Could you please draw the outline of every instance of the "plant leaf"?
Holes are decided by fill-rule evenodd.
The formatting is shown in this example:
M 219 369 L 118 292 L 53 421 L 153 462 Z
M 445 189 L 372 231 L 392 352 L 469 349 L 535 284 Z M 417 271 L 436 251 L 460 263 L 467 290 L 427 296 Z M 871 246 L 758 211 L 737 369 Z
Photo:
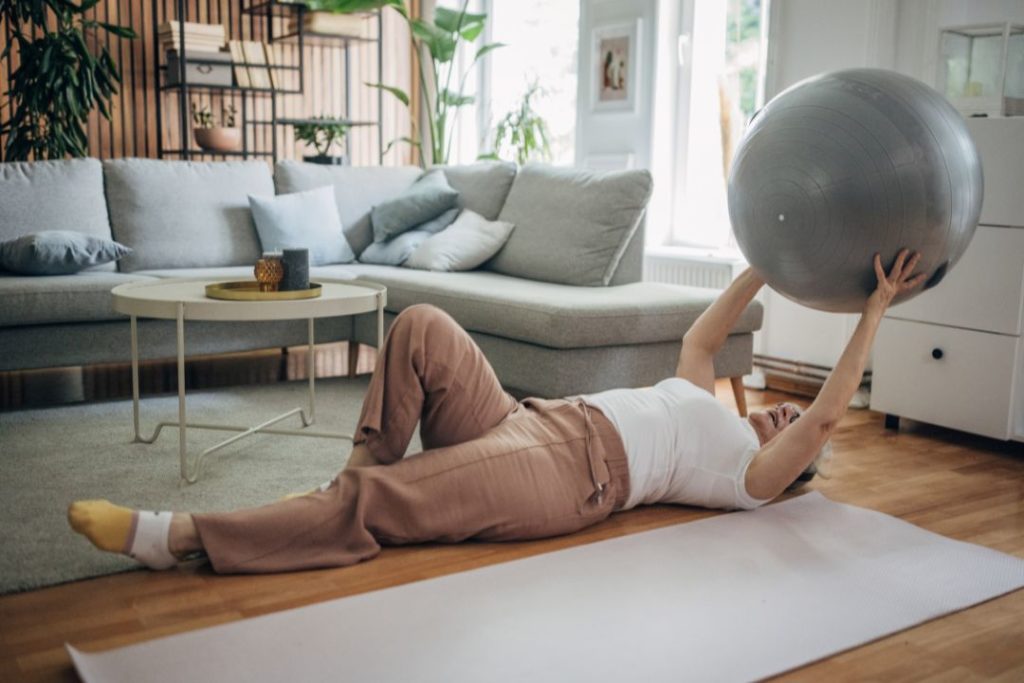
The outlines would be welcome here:
M 447 33 L 436 26 L 422 19 L 413 19 L 410 24 L 413 35 L 426 45 L 433 60 L 438 63 L 445 63 L 450 61 L 454 56 L 457 46 L 457 41 L 453 34 Z
M 482 33 L 484 26 L 482 23 L 465 28 L 459 33 L 465 41 L 471 42 L 475 41 L 478 36 Z
M 478 49 L 474 58 L 474 62 L 478 60 L 490 52 L 496 49 L 506 46 L 506 43 L 497 42 L 489 43 L 482 46 Z
M 137 37 L 136 33 L 130 28 L 116 25 L 104 22 L 97 22 L 98 26 L 102 27 L 107 31 L 121 38 L 132 39 Z
M 390 6 L 400 11 L 403 15 L 407 14 L 403 0 L 305 0 L 304 4 L 311 10 L 345 14 L 371 11 Z
M 405 106 L 409 106 L 410 102 L 409 95 L 403 90 L 394 86 L 390 86 L 379 83 L 368 83 L 367 81 L 366 85 L 373 88 L 384 90 L 390 93 L 403 103 Z
M 443 7 L 436 7 L 434 15 L 434 23 L 440 28 L 451 33 L 454 33 L 470 26 L 483 25 L 487 17 L 487 13 L 472 13 L 455 10 Z
M 476 100 L 472 95 L 461 95 L 460 93 L 454 92 L 444 87 L 439 94 L 440 101 L 449 106 L 457 107 L 471 104 Z

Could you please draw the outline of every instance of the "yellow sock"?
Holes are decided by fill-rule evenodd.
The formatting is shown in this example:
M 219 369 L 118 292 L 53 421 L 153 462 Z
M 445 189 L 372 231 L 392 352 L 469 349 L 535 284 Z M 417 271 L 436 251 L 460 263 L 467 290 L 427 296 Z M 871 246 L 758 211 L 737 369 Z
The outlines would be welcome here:
M 133 510 L 115 505 L 106 500 L 86 500 L 73 502 L 68 509 L 68 521 L 75 531 L 87 537 L 94 545 L 103 550 L 119 553 L 124 552 L 132 526 Z
M 296 492 L 287 494 L 280 499 L 282 501 L 289 500 L 300 497 L 308 495 L 315 492 L 320 489 L 312 489 L 307 491 L 301 492 Z

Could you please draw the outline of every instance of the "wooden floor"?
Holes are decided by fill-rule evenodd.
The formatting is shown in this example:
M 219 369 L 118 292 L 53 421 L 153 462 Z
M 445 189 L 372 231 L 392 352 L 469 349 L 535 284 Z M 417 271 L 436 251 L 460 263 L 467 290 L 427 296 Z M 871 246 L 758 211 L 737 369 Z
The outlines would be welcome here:
M 133 572 L 0 598 L 0 681 L 52 681 L 77 680 L 63 646 L 65 641 L 92 652 L 162 636 L 410 582 L 709 516 L 712 512 L 661 506 L 625 512 L 575 536 L 528 543 L 478 544 L 387 549 L 373 562 L 342 569 L 259 577 L 215 576 L 206 565 L 161 573 Z M 834 440 L 837 456 L 832 479 L 813 484 L 835 500 L 879 510 L 941 534 L 1024 557 L 1024 446 L 1003 444 L 923 425 L 907 425 L 899 434 L 884 431 L 880 414 L 852 410 L 841 424 Z M 1024 680 L 1024 591 L 1020 591 L 816 663 L 781 677 L 791 681 L 899 680 Z M 747 392 L 751 408 L 792 398 L 778 393 Z M 717 387 L 723 401 L 732 402 L 727 381 Z

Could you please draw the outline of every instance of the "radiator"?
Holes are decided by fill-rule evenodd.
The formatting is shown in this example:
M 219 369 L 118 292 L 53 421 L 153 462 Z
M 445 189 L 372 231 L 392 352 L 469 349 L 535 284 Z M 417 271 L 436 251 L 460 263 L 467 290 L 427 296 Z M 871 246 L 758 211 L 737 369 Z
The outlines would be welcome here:
M 649 252 L 644 255 L 643 276 L 644 281 L 661 282 L 689 286 L 719 289 L 725 289 L 744 265 L 743 261 L 696 255 L 667 254 L 655 252 Z

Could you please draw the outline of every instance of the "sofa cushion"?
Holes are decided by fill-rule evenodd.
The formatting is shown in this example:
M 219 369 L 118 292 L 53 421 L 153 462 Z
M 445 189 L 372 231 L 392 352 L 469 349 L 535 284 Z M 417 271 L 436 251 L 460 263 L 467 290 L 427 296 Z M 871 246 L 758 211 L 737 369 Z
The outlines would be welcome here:
M 318 268 L 318 275 L 338 278 L 355 277 L 387 286 L 387 310 L 397 312 L 416 303 L 431 303 L 445 310 L 469 330 L 556 348 L 577 348 L 679 341 L 695 320 L 720 294 L 719 290 L 646 282 L 598 288 L 579 287 L 530 281 L 485 271 L 446 273 L 359 264 Z M 749 332 L 760 328 L 763 308 L 755 301 L 746 310 L 733 329 L 733 333 Z
M 260 257 L 261 250 L 248 202 L 248 195 L 271 195 L 274 191 L 270 170 L 264 162 L 196 162 L 138 159 L 117 159 L 104 162 L 107 198 L 114 239 L 136 250 L 119 262 L 119 270 L 128 272 L 157 268 L 200 267 L 252 264 Z
M 371 211 L 371 221 L 374 242 L 384 242 L 420 224 L 435 220 L 456 207 L 459 193 L 450 186 L 443 172 L 439 170 L 433 170 L 423 175 L 411 186 L 396 197 L 377 204 Z
M 32 233 L 51 230 L 62 230 L 78 232 L 89 236 L 108 239 L 112 236 L 104 194 L 102 166 L 97 159 L 74 159 L 70 160 L 0 163 L 0 241 L 6 241 Z M 101 271 L 114 271 L 116 267 L 112 262 L 89 269 Z
M 398 196 L 422 175 L 422 168 L 409 166 L 393 167 L 366 167 L 332 166 L 292 161 L 282 161 L 275 164 L 274 181 L 278 194 L 308 190 L 327 185 L 334 186 L 339 215 L 349 244 L 357 256 L 373 241 L 370 213 L 375 205 Z
M 119 284 L 153 279 L 134 274 L 89 271 L 73 275 L 47 276 L 32 276 L 0 275 L 0 299 L 4 302 L 0 309 L 0 327 L 7 327 L 53 323 L 114 320 L 125 317 L 113 310 L 111 289 Z
M 92 236 L 73 231 L 57 230 L 34 233 L 0 243 L 0 267 L 14 273 L 26 275 L 64 275 L 77 273 L 90 267 L 110 263 L 130 253 L 130 249 L 110 239 Z
M 316 265 L 353 262 L 356 258 L 345 238 L 335 202 L 333 187 L 326 186 L 312 190 L 268 197 L 249 196 L 249 201 L 263 252 L 288 249 L 308 249 L 310 265 Z
M 500 220 L 513 223 L 516 227 L 508 243 L 486 267 L 495 272 L 549 282 L 589 286 L 608 285 L 626 248 L 639 225 L 652 190 L 651 174 L 646 171 L 628 171 L 601 173 L 580 169 L 554 167 L 541 164 L 528 164 L 519 171 L 499 216 Z
M 458 207 L 474 211 L 488 220 L 496 220 L 505 202 L 516 175 L 516 165 L 510 162 L 496 161 L 486 161 L 471 164 L 447 166 L 444 171 L 449 183 L 459 194 Z

